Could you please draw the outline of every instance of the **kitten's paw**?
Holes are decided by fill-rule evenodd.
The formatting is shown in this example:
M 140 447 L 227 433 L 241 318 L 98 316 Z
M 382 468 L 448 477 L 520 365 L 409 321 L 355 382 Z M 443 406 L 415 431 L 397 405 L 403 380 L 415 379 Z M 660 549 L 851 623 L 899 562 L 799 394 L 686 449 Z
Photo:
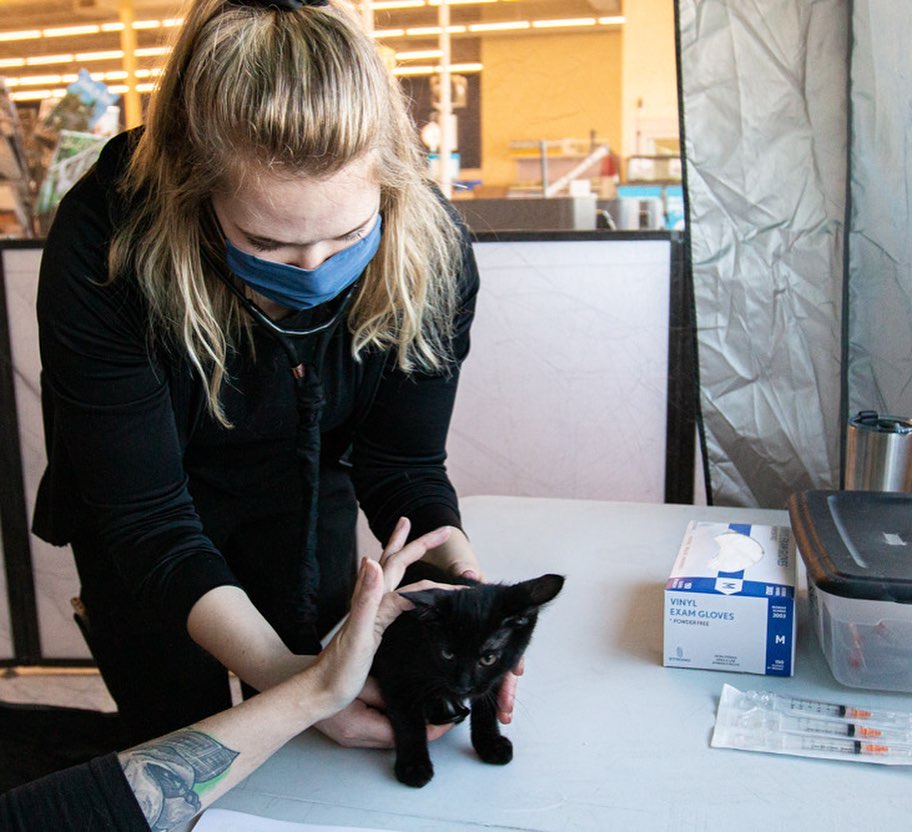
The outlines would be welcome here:
M 513 749 L 512 742 L 506 737 L 498 735 L 486 738 L 482 741 L 478 741 L 475 745 L 475 749 L 481 759 L 487 763 L 497 765 L 504 765 L 510 763 L 513 757 Z
M 397 761 L 395 765 L 395 771 L 397 779 L 403 784 L 417 788 L 421 788 L 425 785 L 432 779 L 434 772 L 432 763 L 428 760 L 426 761 L 412 762 L 403 762 Z

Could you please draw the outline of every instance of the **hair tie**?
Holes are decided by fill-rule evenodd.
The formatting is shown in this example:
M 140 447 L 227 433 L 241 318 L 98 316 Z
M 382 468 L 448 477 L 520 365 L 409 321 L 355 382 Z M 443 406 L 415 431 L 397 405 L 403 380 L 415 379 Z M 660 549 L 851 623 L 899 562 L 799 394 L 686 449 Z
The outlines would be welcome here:
M 304 6 L 320 7 L 329 5 L 329 0 L 250 0 L 249 5 L 261 6 L 268 8 L 273 8 L 283 11 L 295 11 Z

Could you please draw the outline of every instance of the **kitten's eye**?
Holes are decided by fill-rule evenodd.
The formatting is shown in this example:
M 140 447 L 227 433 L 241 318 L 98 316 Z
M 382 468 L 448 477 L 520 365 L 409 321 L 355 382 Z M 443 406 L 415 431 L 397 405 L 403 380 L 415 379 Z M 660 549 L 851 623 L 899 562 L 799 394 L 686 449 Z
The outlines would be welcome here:
M 498 657 L 496 653 L 490 652 L 484 655 L 479 659 L 479 663 L 483 666 L 488 667 L 493 666 L 496 662 Z
M 441 657 L 445 660 L 449 661 L 453 660 L 454 656 L 453 652 L 447 649 L 442 649 L 440 652 Z

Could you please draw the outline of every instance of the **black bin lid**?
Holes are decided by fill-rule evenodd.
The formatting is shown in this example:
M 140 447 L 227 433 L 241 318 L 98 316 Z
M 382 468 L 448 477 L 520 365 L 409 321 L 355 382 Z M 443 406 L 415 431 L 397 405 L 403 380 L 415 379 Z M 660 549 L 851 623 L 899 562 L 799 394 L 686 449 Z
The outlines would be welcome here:
M 808 576 L 819 589 L 841 597 L 912 603 L 912 494 L 897 492 L 811 490 L 793 494 L 787 502 L 794 539 L 807 568 Z

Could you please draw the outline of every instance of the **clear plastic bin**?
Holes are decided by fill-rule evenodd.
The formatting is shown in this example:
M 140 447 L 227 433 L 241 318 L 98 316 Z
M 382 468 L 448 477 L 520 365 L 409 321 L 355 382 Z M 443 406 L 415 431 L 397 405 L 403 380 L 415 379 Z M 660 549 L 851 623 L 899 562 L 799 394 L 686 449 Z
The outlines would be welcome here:
M 809 580 L 809 594 L 812 614 L 819 643 L 835 679 L 845 686 L 907 692 L 912 692 L 912 606 L 893 602 L 846 598 L 831 594 L 817 587 Z
M 836 680 L 847 686 L 912 693 L 912 495 L 893 492 L 867 491 L 805 491 L 791 496 L 788 506 L 794 539 L 807 571 L 811 611 L 821 649 Z

